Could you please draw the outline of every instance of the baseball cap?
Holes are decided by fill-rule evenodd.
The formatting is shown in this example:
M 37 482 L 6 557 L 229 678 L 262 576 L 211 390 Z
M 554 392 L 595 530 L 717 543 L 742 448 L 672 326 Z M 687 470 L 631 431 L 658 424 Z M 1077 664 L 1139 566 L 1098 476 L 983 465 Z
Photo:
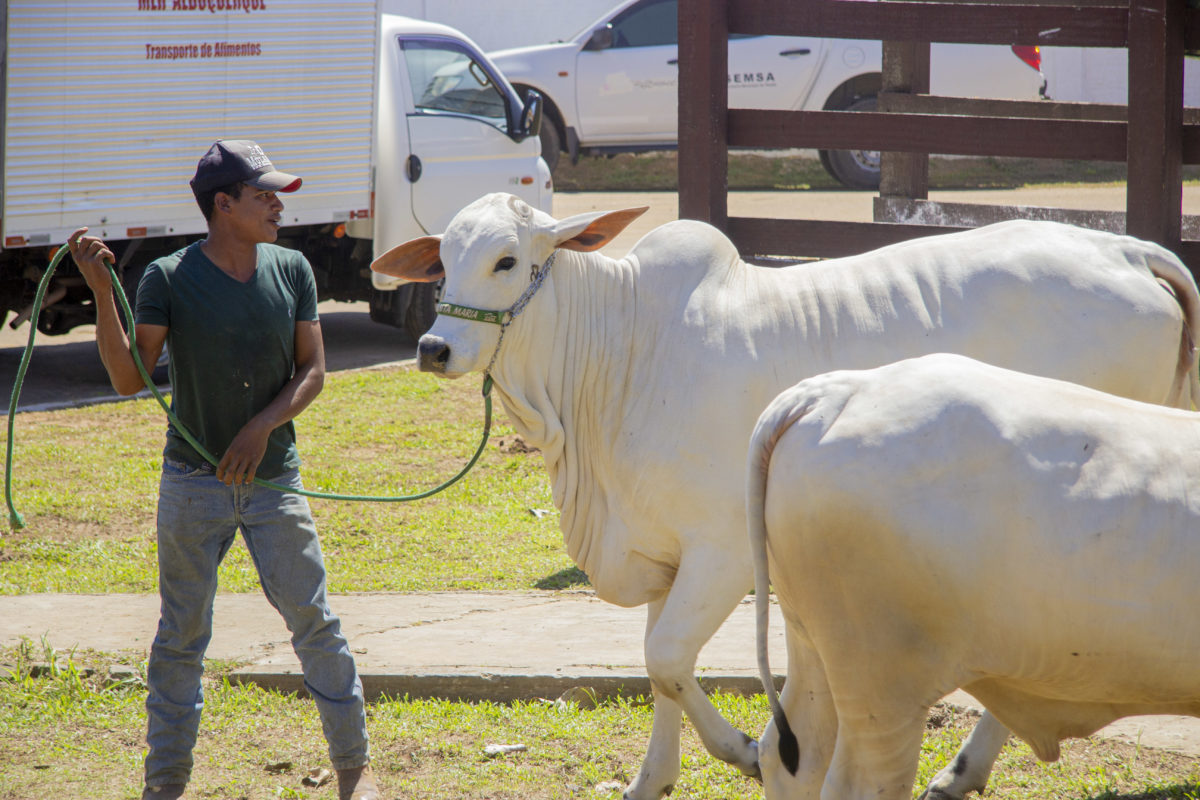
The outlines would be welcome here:
M 199 162 L 195 174 L 190 183 L 194 193 L 198 196 L 206 192 L 238 182 L 244 182 L 255 188 L 280 192 L 292 192 L 301 187 L 302 178 L 276 170 L 260 146 L 252 140 L 222 140 L 215 142 Z

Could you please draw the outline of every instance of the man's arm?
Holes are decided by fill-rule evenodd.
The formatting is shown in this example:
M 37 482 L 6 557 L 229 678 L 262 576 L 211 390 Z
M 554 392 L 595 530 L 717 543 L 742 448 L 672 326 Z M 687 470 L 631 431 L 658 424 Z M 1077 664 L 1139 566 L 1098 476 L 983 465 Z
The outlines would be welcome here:
M 72 256 L 95 296 L 96 316 L 96 338 L 100 356 L 115 390 L 122 395 L 132 395 L 146 386 L 131 353 L 128 337 L 121 324 L 118 310 L 113 296 L 111 275 L 106 264 L 116 262 L 113 254 L 100 238 L 84 236 L 88 228 L 79 228 L 68 239 Z M 137 325 L 135 330 L 138 353 L 148 371 L 152 370 L 162 351 L 168 331 L 167 327 L 156 325 Z
M 302 321 L 295 324 L 294 345 L 295 371 L 293 376 L 271 403 L 241 429 L 220 460 L 216 473 L 218 479 L 229 485 L 252 482 L 257 468 L 265 453 L 269 435 L 273 430 L 298 416 L 317 396 L 323 388 L 325 373 L 325 362 L 322 338 L 319 321 Z

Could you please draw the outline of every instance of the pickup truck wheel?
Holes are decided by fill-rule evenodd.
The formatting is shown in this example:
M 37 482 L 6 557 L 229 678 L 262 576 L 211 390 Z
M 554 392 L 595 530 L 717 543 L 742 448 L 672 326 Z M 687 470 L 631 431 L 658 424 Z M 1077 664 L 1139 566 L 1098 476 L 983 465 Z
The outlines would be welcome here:
M 539 134 L 541 145 L 541 155 L 552 173 L 558 163 L 561 152 L 561 139 L 556 126 L 552 120 L 545 118 L 541 126 Z
M 433 283 L 419 283 L 413 284 L 413 289 L 404 323 L 405 330 L 414 339 L 418 339 L 433 326 L 437 316 L 436 306 L 441 296 L 444 280 L 440 280 Z
M 880 152 L 873 150 L 826 150 L 820 152 L 821 163 L 833 177 L 848 188 L 874 190 L 878 188 L 880 183 Z M 842 110 L 851 111 L 874 111 L 876 107 L 876 97 L 865 97 L 854 102 Z

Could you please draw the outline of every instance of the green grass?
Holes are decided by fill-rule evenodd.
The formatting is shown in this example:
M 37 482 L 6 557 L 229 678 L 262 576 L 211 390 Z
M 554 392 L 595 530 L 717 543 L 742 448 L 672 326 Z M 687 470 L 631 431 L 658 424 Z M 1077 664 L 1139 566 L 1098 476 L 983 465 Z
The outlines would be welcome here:
M 68 592 L 156 592 L 154 513 L 165 420 L 154 399 L 140 399 L 123 403 L 17 416 L 13 491 L 27 528 L 0 536 L 0 593 Z M 540 455 L 502 449 L 500 439 L 513 434 L 497 400 L 492 438 L 478 464 L 465 478 L 439 495 L 409 503 L 311 502 L 325 552 L 331 591 L 433 591 L 455 589 L 516 590 L 546 586 L 557 588 L 583 580 L 565 554 L 557 522 L 552 503 Z M 385 495 L 410 494 L 436 485 L 457 472 L 473 454 L 482 431 L 483 405 L 478 378 L 446 382 L 405 367 L 329 374 L 324 393 L 296 422 L 307 487 L 313 490 Z M 221 587 L 227 591 L 257 591 L 257 579 L 244 547 L 233 547 L 220 573 Z
M 18 416 L 14 488 L 28 527 L 0 536 L 0 592 L 154 592 L 153 516 L 164 421 L 152 399 Z M 398 505 L 313 501 L 334 591 L 561 588 L 587 581 L 564 554 L 555 513 L 537 516 L 531 510 L 553 510 L 540 456 L 509 446 L 513 432 L 498 407 L 493 439 L 476 469 L 456 486 L 431 499 Z M 605 702 L 592 710 L 561 702 L 466 704 L 396 698 L 370 704 L 369 725 L 376 764 L 389 796 L 435 800 L 616 798 L 640 767 L 653 712 L 643 697 Z M 28 641 L 0 652 L 0 717 L 0 800 L 63 796 L 114 800 L 137 797 L 144 751 L 144 653 L 60 653 Z M 331 374 L 321 398 L 297 421 L 309 487 L 357 493 L 411 493 L 456 473 L 476 447 L 483 414 L 477 379 L 445 383 L 407 367 Z M 208 798 L 319 798 L 332 792 L 303 786 L 303 776 L 327 763 L 319 722 L 311 701 L 226 680 L 235 665 L 209 660 L 205 683 L 207 700 L 194 780 L 194 796 Z M 1184 757 L 1094 739 L 1068 744 L 1063 762 L 1038 764 L 1024 744 L 1010 743 L 995 770 L 990 798 L 1081 800 L 1198 798 L 1197 769 Z M 690 726 L 685 725 L 683 767 L 675 796 L 719 800 L 759 799 L 762 787 L 707 754 Z M 950 758 L 975 720 L 967 714 L 942 708 L 927 731 L 917 786 L 921 786 Z M 763 697 L 715 696 L 717 707 L 738 728 L 757 735 L 769 717 Z M 244 547 L 236 546 L 221 569 L 224 590 L 258 591 Z M 490 744 L 525 744 L 525 751 L 492 758 L 483 749 Z M 113 664 L 126 667 L 111 679 Z
M 613 800 L 635 775 L 652 721 L 652 708 L 643 697 L 604 701 L 593 709 L 559 701 L 469 704 L 393 698 L 370 704 L 368 721 L 375 767 L 388 796 L 423 800 L 564 800 L 583 797 Z M 144 749 L 144 664 L 134 661 L 131 673 L 115 683 L 109 676 L 114 654 L 64 653 L 26 641 L 16 648 L 0 648 L 0 663 L 10 664 L 7 677 L 0 677 L 0 800 L 27 800 L 44 797 L 85 797 L 95 800 L 135 798 L 139 790 Z M 332 790 L 306 787 L 301 781 L 310 771 L 326 766 L 326 754 L 314 705 L 308 700 L 226 680 L 231 665 L 210 661 L 205 681 L 206 701 L 192 786 L 197 798 L 325 798 Z M 988 797 L 1006 800 L 1158 800 L 1200 798 L 1200 774 L 1191 758 L 1094 739 L 1068 744 L 1061 762 L 1048 765 L 1036 762 L 1024 744 L 1009 742 L 996 767 Z M 761 786 L 706 754 L 690 726 L 684 725 L 682 774 L 673 796 L 703 800 L 755 800 L 762 797 Z M 977 718 L 969 713 L 938 706 L 927 729 L 916 785 L 923 786 L 956 750 Z M 717 694 L 712 699 L 721 713 L 741 730 L 760 732 L 770 713 L 763 697 Z M 523 744 L 526 750 L 492 757 L 484 751 L 488 744 Z

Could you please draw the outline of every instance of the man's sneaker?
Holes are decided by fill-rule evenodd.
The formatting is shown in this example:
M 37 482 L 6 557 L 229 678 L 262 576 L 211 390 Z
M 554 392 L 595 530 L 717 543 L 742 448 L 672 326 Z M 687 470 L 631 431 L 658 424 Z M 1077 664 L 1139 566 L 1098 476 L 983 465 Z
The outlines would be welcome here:
M 179 800 L 184 794 L 186 788 L 186 784 L 165 784 L 167 785 L 149 786 L 145 787 L 141 796 L 142 800 Z
M 338 782 L 338 800 L 380 800 L 381 796 L 373 775 L 370 764 L 359 767 L 336 770 Z

